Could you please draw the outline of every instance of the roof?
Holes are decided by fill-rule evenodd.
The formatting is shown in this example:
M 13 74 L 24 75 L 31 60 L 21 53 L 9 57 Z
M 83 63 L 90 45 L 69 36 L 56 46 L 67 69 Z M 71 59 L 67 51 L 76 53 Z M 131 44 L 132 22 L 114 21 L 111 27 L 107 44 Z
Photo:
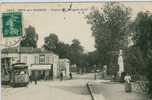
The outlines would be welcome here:
M 2 49 L 2 53 L 20 53 L 18 52 L 23 53 L 54 53 L 51 51 L 45 50 L 41 48 L 25 47 L 20 47 L 20 50 L 19 47 L 10 47 L 12 48 L 8 48 Z

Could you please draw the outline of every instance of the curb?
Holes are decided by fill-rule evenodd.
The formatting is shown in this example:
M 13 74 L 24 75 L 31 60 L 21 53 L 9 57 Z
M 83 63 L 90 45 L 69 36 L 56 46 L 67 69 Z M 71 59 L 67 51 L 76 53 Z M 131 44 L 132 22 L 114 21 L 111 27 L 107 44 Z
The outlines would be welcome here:
M 91 96 L 92 100 L 95 100 L 95 98 L 92 91 L 90 87 L 89 83 L 88 81 L 87 86 L 88 90 Z
M 94 88 L 93 88 L 91 83 L 88 82 L 87 85 L 88 90 L 91 96 L 92 100 L 98 100 L 96 95 L 95 92 Z M 102 97 L 102 100 L 107 100 L 101 95 L 103 94 L 100 94 L 101 98 L 99 99 L 101 100 Z

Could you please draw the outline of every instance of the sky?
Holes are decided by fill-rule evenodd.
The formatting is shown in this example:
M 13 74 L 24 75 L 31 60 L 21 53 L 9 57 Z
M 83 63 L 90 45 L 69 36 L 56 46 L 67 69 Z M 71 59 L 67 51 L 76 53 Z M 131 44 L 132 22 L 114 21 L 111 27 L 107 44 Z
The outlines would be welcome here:
M 58 36 L 60 41 L 71 44 L 71 43 L 74 38 L 79 39 L 79 40 L 84 48 L 85 52 L 87 52 L 95 50 L 94 44 L 95 46 L 94 37 L 92 37 L 91 25 L 89 24 L 87 24 L 87 20 L 85 17 L 91 10 L 93 6 L 99 9 L 99 8 L 103 8 L 104 2 L 93 2 L 91 3 L 72 3 L 72 6 L 71 11 L 63 11 L 63 9 L 67 9 L 70 7 L 71 3 L 2 3 L 0 6 L 0 12 L 15 11 L 22 11 L 23 13 L 23 24 L 24 28 L 28 27 L 30 25 L 34 26 L 39 36 L 38 45 L 38 47 L 41 47 L 43 45 L 44 41 L 44 37 L 48 36 L 50 33 L 54 33 Z M 134 18 L 139 11 L 144 11 L 148 10 L 152 12 L 152 2 L 120 2 L 122 3 L 126 6 L 130 7 L 132 10 L 132 16 L 134 16 Z M 1 39 L 2 40 L 3 40 L 2 36 Z

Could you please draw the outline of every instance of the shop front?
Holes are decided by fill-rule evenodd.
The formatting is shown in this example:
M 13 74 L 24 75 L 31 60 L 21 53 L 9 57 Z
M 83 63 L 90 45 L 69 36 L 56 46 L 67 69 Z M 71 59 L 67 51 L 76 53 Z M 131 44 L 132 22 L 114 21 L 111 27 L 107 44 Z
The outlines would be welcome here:
M 53 78 L 53 65 L 32 65 L 29 70 L 30 70 L 30 75 L 31 79 L 35 77 L 39 80 L 52 80 Z

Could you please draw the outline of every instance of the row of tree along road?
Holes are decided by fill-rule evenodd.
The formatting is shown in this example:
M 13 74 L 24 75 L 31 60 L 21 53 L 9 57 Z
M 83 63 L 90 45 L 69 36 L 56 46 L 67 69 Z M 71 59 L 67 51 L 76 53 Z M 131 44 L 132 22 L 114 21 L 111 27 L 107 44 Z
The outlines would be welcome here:
M 152 28 L 152 13 L 148 11 L 144 12 L 139 12 L 136 17 L 134 19 L 131 13 L 131 9 L 121 4 L 117 3 L 107 3 L 102 10 L 95 9 L 87 16 L 88 20 L 88 23 L 92 25 L 91 30 L 92 28 L 93 35 L 95 38 L 96 48 L 97 55 L 97 63 L 103 62 L 100 64 L 104 65 L 108 65 L 109 69 L 114 65 L 118 66 L 117 65 L 117 61 L 118 53 L 117 53 L 121 48 L 123 51 L 123 56 L 124 60 L 125 72 L 129 73 L 133 76 L 135 80 L 140 80 L 142 75 L 142 80 L 147 80 L 148 82 L 146 86 L 148 87 L 148 94 L 152 95 L 152 77 L 151 79 L 152 71 L 152 65 L 151 61 L 152 57 Z M 131 39 L 131 41 L 128 40 Z

